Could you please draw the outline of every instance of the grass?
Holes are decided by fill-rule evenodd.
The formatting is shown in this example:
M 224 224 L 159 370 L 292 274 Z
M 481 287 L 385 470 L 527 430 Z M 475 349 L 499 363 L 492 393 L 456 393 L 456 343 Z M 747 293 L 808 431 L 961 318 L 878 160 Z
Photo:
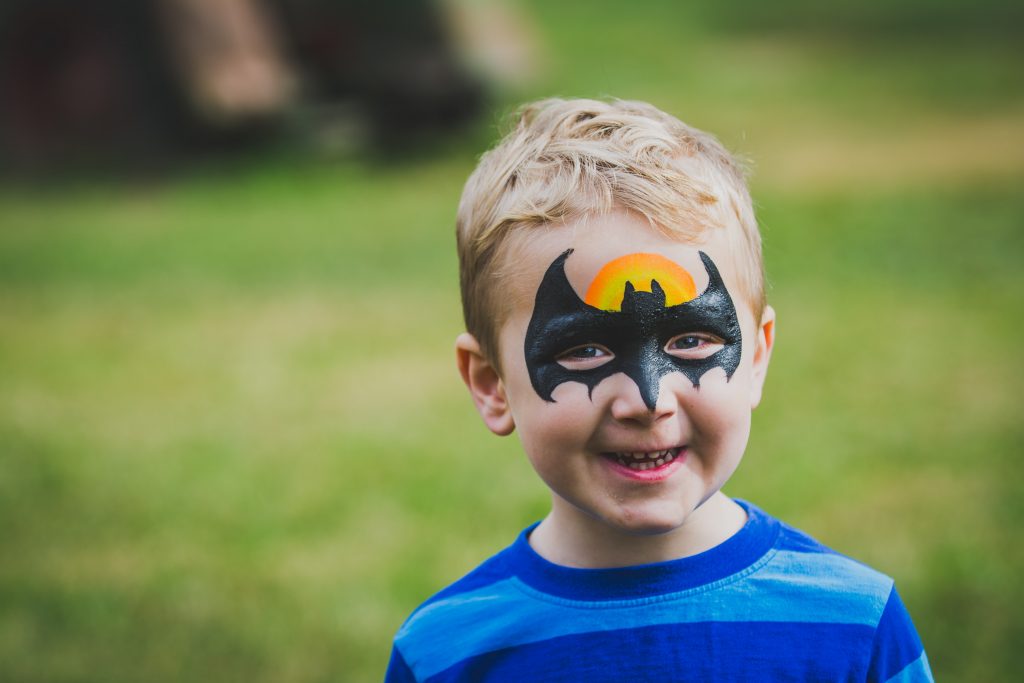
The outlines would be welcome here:
M 224 164 L 147 182 L 80 181 L 55 188 L 6 187 L 0 194 L 0 678 L 21 681 L 361 681 L 381 678 L 394 629 L 417 603 L 500 547 L 545 511 L 545 493 L 512 439 L 495 439 L 479 423 L 453 369 L 451 343 L 460 326 L 452 227 L 454 206 L 478 148 L 458 144 L 404 164 L 273 155 L 239 168 Z M 668 2 L 623 16 L 615 4 L 532 3 L 546 50 L 546 74 L 526 92 L 504 93 L 506 102 L 550 93 L 644 97 L 714 132 L 756 163 L 753 177 L 779 325 L 779 345 L 746 460 L 727 488 L 897 578 L 940 680 L 1000 681 L 1015 676 L 1014 646 L 1024 638 L 1019 533 L 1024 517 L 1016 456 L 1024 440 L 1018 407 L 1024 367 L 1017 349 L 1024 311 L 1021 88 L 1020 49 L 1003 33 L 960 35 L 943 24 L 930 35 L 839 29 L 818 15 L 806 25 L 759 31 L 708 8 L 687 12 Z

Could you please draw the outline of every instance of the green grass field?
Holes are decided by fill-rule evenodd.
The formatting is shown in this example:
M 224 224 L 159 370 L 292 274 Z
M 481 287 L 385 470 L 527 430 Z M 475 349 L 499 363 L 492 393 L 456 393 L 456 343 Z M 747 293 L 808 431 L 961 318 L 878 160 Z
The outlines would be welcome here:
M 479 131 L 401 164 L 275 152 L 243 165 L 215 163 L 154 182 L 77 179 L 56 189 L 10 185 L 0 190 L 0 675 L 3 681 L 374 681 L 382 677 L 394 631 L 414 605 L 504 545 L 546 511 L 546 494 L 513 439 L 493 438 L 479 422 L 454 370 L 452 342 L 460 327 L 452 219 L 462 183 L 494 130 L 486 121 Z M 530 3 L 543 48 L 544 75 L 526 91 L 500 94 L 499 112 L 518 100 L 549 94 L 642 98 L 714 133 L 751 163 L 779 332 L 776 354 L 747 455 L 728 489 L 896 578 L 941 681 L 1003 681 L 1019 674 L 1016 649 L 1024 640 L 1022 414 L 1024 307 L 1024 52 L 996 10 L 963 14 L 948 6 L 917 26 L 921 1 L 891 13 L 880 1 L 838 18 L 802 13 L 791 25 L 778 17 L 664 2 L 627 12 L 614 2 L 540 3 Z

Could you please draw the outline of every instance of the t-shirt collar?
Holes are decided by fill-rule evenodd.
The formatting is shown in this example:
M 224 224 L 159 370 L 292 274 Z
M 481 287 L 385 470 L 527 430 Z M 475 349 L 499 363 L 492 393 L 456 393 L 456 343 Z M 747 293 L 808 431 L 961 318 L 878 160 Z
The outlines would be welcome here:
M 554 564 L 540 556 L 529 544 L 529 535 L 539 523 L 535 523 L 522 532 L 506 554 L 512 573 L 530 587 L 543 593 L 571 600 L 618 600 L 644 598 L 684 591 L 721 580 L 738 573 L 753 565 L 773 547 L 780 529 L 778 522 L 748 501 L 735 500 L 747 513 L 747 521 L 741 529 L 721 544 L 696 555 L 664 562 L 609 569 L 580 569 Z

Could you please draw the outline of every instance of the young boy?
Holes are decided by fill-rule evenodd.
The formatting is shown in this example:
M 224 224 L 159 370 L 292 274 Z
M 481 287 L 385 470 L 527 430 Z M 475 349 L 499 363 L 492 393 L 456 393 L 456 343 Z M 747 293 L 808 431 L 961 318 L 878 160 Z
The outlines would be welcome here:
M 546 100 L 524 108 L 517 128 L 483 158 L 466 185 L 458 213 L 458 243 L 466 332 L 456 339 L 458 368 L 488 429 L 501 436 L 517 430 L 528 459 L 551 492 L 551 512 L 507 548 L 418 608 L 396 634 L 387 681 L 663 681 L 694 680 L 932 681 L 926 655 L 892 580 L 817 543 L 746 502 L 732 500 L 720 491 L 743 455 L 773 347 L 775 314 L 765 301 L 759 232 L 741 169 L 715 139 L 644 103 Z

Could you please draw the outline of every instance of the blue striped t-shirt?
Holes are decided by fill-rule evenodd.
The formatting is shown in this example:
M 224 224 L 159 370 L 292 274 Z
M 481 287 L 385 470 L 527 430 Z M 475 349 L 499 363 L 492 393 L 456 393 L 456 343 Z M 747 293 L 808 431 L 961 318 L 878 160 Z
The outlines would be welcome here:
M 434 683 L 458 681 L 785 681 L 869 681 L 906 683 L 933 680 L 922 644 L 890 578 L 839 554 L 745 502 L 738 501 L 748 513 L 747 524 L 729 540 L 701 554 L 668 562 L 614 569 L 575 569 L 552 564 L 535 553 L 528 543 L 529 527 L 514 544 L 422 604 L 396 634 L 386 682 Z

